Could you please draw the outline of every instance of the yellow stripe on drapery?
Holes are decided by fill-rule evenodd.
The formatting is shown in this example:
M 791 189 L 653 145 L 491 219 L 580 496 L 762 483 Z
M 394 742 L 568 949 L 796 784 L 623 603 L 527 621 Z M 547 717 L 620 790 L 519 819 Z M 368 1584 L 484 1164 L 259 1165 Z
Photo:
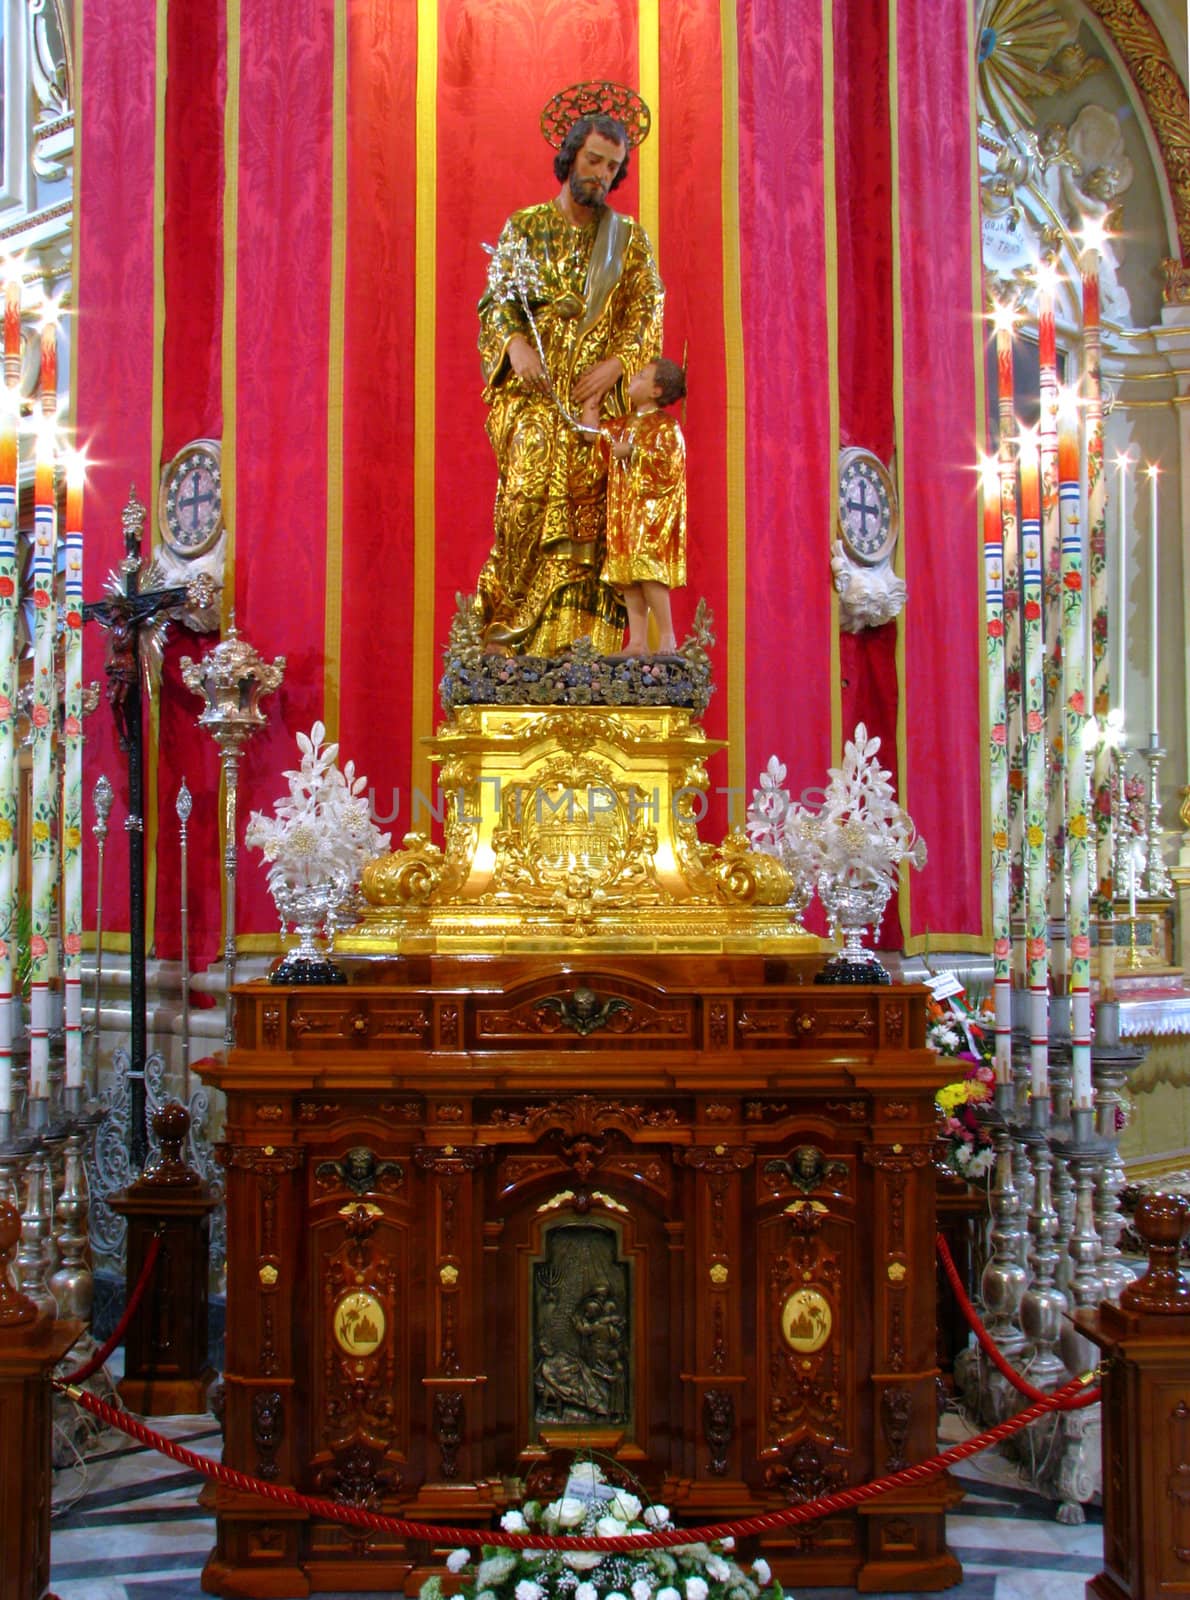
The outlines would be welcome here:
M 151 382 L 150 479 L 147 496 L 149 545 L 151 549 L 156 521 L 157 488 L 161 471 L 164 424 L 164 357 L 165 297 L 164 246 L 166 135 L 166 104 L 168 73 L 168 0 L 156 0 L 153 213 L 153 338 Z M 160 741 L 160 695 L 149 698 L 148 735 L 145 768 L 145 799 L 144 838 L 146 870 L 145 893 L 145 949 L 153 949 L 158 878 L 159 795 L 158 768 Z
M 237 327 L 238 181 L 241 48 L 241 0 L 226 0 L 226 87 L 224 121 L 223 282 L 221 342 L 221 390 L 222 426 L 221 477 L 223 523 L 227 535 L 221 614 L 222 630 L 225 634 L 235 611 L 237 382 Z M 226 846 L 226 788 L 221 771 L 219 806 L 219 848 L 222 861 Z M 226 927 L 227 878 L 220 873 L 221 927 Z
M 839 317 L 839 270 L 835 132 L 834 127 L 834 77 L 833 0 L 822 0 L 822 49 L 823 183 L 829 427 L 829 467 L 831 490 L 828 501 L 826 536 L 828 555 L 836 537 L 840 435 Z M 833 581 L 830 587 L 831 626 L 830 631 L 830 736 L 832 761 L 837 764 L 842 757 L 842 700 L 839 604 Z
M 431 794 L 430 762 L 420 740 L 432 732 L 434 708 L 435 618 L 435 522 L 436 335 L 437 109 L 438 0 L 418 0 L 416 133 L 414 380 L 414 570 L 412 620 L 412 699 L 411 790 Z
M 339 734 L 341 673 L 342 612 L 344 386 L 347 177 L 346 83 L 347 65 L 347 7 L 341 4 L 334 7 L 332 86 L 332 132 L 330 297 L 328 340 L 327 491 L 324 617 L 324 667 L 323 716 L 327 741 L 337 741 Z
M 720 11 L 722 74 L 722 198 L 726 416 L 725 420 L 727 585 L 727 657 L 728 783 L 734 796 L 744 796 L 747 772 L 746 657 L 746 419 L 740 246 L 738 49 L 735 0 L 721 0 Z M 742 808 L 733 806 L 728 817 L 729 825 L 743 825 Z
M 898 0 L 889 0 L 888 13 L 890 162 L 892 282 L 892 399 L 894 420 L 896 498 L 901 509 L 900 532 L 893 563 L 896 574 L 903 578 L 905 567 L 904 551 L 908 536 L 904 494 L 904 335 L 902 294 L 903 276 L 900 187 Z M 896 618 L 895 666 L 897 690 L 896 740 L 899 802 L 907 808 L 909 787 L 906 686 L 906 616 L 903 610 Z M 911 916 L 911 871 L 907 868 L 901 872 L 898 901 L 902 930 L 907 935 Z
M 651 133 L 636 153 L 639 186 L 640 220 L 653 246 L 654 254 L 660 269 L 660 41 L 659 0 L 638 0 L 638 64 L 639 92 L 652 113 Z

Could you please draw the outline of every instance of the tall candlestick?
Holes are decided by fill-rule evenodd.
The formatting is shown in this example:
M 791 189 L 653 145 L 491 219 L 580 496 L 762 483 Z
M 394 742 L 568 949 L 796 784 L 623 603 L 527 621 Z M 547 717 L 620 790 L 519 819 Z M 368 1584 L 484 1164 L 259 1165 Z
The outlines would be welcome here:
M 1005 676 L 1004 553 L 1001 494 L 997 464 L 986 458 L 981 464 L 985 578 L 985 664 L 990 735 L 989 750 L 993 959 L 993 996 L 995 1012 L 995 1068 L 997 1083 L 1006 1086 L 1012 1083 L 1012 1018 L 1011 1007 L 1012 955 L 1010 909 L 1010 873 L 1006 681 Z
M 1115 704 L 1119 711 L 1118 734 L 1121 743 L 1126 743 L 1127 711 L 1126 693 L 1127 673 L 1127 594 L 1128 568 L 1127 509 L 1128 480 L 1131 458 L 1125 454 L 1117 457 L 1118 506 L 1117 511 L 1118 543 L 1117 558 L 1117 600 L 1112 625 L 1115 637 L 1115 661 L 1116 665 Z
M 1064 741 L 1066 748 L 1066 819 L 1069 886 L 1066 911 L 1070 958 L 1072 1069 L 1072 1105 L 1085 1108 L 1091 1105 L 1090 1008 L 1090 900 L 1088 854 L 1088 782 L 1084 743 L 1087 716 L 1085 660 L 1084 569 L 1081 527 L 1081 483 L 1077 412 L 1072 392 L 1064 396 L 1059 425 L 1059 494 L 1061 525 L 1061 579 Z
M 1008 818 L 1010 878 L 1010 926 L 1013 930 L 1013 975 L 1023 984 L 1025 976 L 1025 950 L 1022 936 L 1025 921 L 1023 872 L 1015 882 L 1011 876 L 1012 863 L 1024 860 L 1023 778 L 1024 774 L 1021 687 L 1022 682 L 1018 505 L 1013 360 L 1013 329 L 1016 312 L 1012 304 L 998 303 L 993 312 L 996 345 L 999 440 L 998 452 L 1004 568 L 1004 623 L 1006 760 L 1008 771 Z
M 56 626 L 54 579 L 56 527 L 53 426 L 45 417 L 38 433 L 35 479 L 34 544 L 31 573 L 34 605 L 34 641 L 31 709 L 32 775 L 32 856 L 31 937 L 30 1100 L 48 1100 L 49 1084 L 48 1061 L 50 948 L 53 926 L 56 850 L 57 791 L 53 768 L 53 726 L 56 708 L 54 653 Z
M 9 1138 L 14 1107 L 12 1046 L 15 1034 L 14 1013 L 18 1002 L 14 992 L 17 916 L 17 876 L 16 863 L 19 773 L 15 742 L 15 705 L 19 681 L 15 646 L 19 596 L 17 556 L 18 446 L 19 392 L 15 382 L 0 389 L 0 1143 Z M 19 343 L 20 288 L 18 281 L 15 295 L 18 350 Z M 11 279 L 6 288 L 6 345 L 8 334 Z
M 1154 748 L 1159 746 L 1159 655 L 1158 644 L 1159 622 L 1159 546 L 1158 493 L 1159 465 L 1149 464 L 1150 503 L 1149 574 L 1150 585 L 1149 606 L 1150 742 Z
M 83 910 L 82 835 L 83 694 L 82 690 L 83 520 L 84 460 L 78 452 L 71 452 L 68 458 L 65 528 L 65 608 L 62 850 L 64 987 L 65 1009 L 65 1088 L 81 1090 L 83 1083 L 82 1036 L 82 940 Z
M 1057 275 L 1050 261 L 1044 260 L 1038 269 L 1039 413 L 1038 439 L 1040 476 L 1043 591 L 1044 705 L 1047 794 L 1048 872 L 1048 903 L 1051 926 L 1063 924 L 1066 871 L 1062 854 L 1066 825 L 1064 775 L 1063 700 L 1061 689 L 1064 640 L 1062 598 L 1056 584 L 1061 561 L 1061 540 L 1059 506 L 1059 406 L 1054 299 Z M 1067 983 L 1067 946 L 1064 938 L 1054 938 L 1050 948 L 1053 992 L 1065 994 Z
M 1022 655 L 1025 740 L 1025 871 L 1027 975 L 1030 998 L 1030 1083 L 1035 1099 L 1049 1094 L 1048 1037 L 1049 965 L 1045 748 L 1045 667 L 1043 633 L 1043 587 L 1038 440 L 1036 430 L 1022 430 L 1020 438 L 1021 490 Z
M 1106 490 L 1103 469 L 1103 418 L 1100 352 L 1099 250 L 1103 230 L 1097 223 L 1084 230 L 1084 247 L 1080 263 L 1083 297 L 1083 380 L 1087 473 L 1088 589 L 1091 642 L 1089 657 L 1091 689 L 1089 710 L 1104 725 L 1111 707 L 1110 665 L 1108 647 L 1109 616 L 1106 547 Z M 1114 999 L 1114 883 L 1111 749 L 1107 740 L 1101 739 L 1095 749 L 1093 782 L 1096 840 L 1094 873 L 1097 893 L 1098 971 L 1101 999 Z

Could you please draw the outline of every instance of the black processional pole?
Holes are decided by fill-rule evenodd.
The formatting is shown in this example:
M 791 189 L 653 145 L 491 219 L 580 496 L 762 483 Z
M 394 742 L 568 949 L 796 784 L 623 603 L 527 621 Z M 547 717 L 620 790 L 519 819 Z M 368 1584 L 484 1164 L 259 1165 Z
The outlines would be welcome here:
M 118 570 L 108 576 L 109 598 L 83 605 L 84 621 L 96 621 L 107 630 L 106 692 L 116 722 L 120 745 L 128 761 L 128 816 L 130 951 L 130 1107 L 129 1156 L 134 1175 L 142 1170 L 147 1153 L 145 1068 L 147 1059 L 145 908 L 143 669 L 148 635 L 187 610 L 200 610 L 210 603 L 214 586 L 210 578 L 201 575 L 188 585 L 141 589 L 142 580 L 151 573 L 141 556 L 146 509 L 132 489 L 122 516 L 126 552 Z

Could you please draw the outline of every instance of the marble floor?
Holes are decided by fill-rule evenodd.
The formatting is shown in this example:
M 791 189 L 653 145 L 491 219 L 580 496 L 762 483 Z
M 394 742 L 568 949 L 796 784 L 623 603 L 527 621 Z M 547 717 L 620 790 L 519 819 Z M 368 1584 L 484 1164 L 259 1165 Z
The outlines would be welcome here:
M 201 1600 L 200 1573 L 213 1541 L 213 1521 L 197 1503 L 198 1476 L 109 1433 L 81 1467 L 64 1469 L 58 1476 L 52 1539 L 52 1590 L 62 1600 Z M 960 1471 L 967 1497 L 949 1520 L 949 1540 L 964 1569 L 963 1583 L 946 1592 L 957 1600 L 1083 1600 L 1085 1584 L 1101 1569 L 1102 1527 L 1098 1509 L 1090 1507 L 1083 1527 L 1061 1527 L 1054 1519 L 1054 1505 L 1021 1488 L 1014 1467 L 988 1453 L 968 1460 Z M 160 1430 L 203 1453 L 217 1456 L 220 1438 L 209 1415 L 165 1420 Z M 794 1589 L 791 1600 L 839 1600 L 855 1590 Z

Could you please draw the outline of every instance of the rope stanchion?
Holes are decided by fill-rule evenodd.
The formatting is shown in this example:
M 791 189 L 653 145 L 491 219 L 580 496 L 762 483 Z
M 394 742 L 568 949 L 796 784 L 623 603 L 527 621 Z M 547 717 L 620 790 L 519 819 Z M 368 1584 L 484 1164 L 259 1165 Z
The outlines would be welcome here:
M 936 1250 L 961 1311 L 975 1335 L 981 1348 L 1013 1388 L 1033 1402 L 1044 1401 L 1048 1392 L 1039 1389 L 1013 1367 L 995 1344 L 967 1294 L 944 1236 L 939 1232 L 936 1237 Z M 1095 1389 L 1095 1398 L 1099 1399 L 1099 1390 Z
M 163 1229 L 159 1228 L 150 1241 L 140 1275 L 130 1295 L 118 1324 L 104 1344 L 84 1363 L 60 1381 L 64 1384 L 82 1384 L 103 1366 L 121 1343 L 140 1305 L 154 1272 L 163 1243 Z
M 995 1426 L 931 1458 L 873 1482 L 832 1493 L 803 1504 L 723 1523 L 614 1538 L 556 1537 L 535 1531 L 527 1534 L 408 1521 L 303 1493 L 257 1479 L 185 1448 L 87 1392 L 56 1379 L 55 1386 L 95 1416 L 140 1442 L 226 1488 L 300 1510 L 319 1518 L 400 1538 L 476 1548 L 479 1544 L 516 1549 L 619 1552 L 663 1548 L 766 1533 L 842 1511 L 898 1488 L 912 1487 L 1023 1429 L 1049 1412 L 1078 1410 L 1097 1402 L 1101 1391 L 1080 1377 Z

